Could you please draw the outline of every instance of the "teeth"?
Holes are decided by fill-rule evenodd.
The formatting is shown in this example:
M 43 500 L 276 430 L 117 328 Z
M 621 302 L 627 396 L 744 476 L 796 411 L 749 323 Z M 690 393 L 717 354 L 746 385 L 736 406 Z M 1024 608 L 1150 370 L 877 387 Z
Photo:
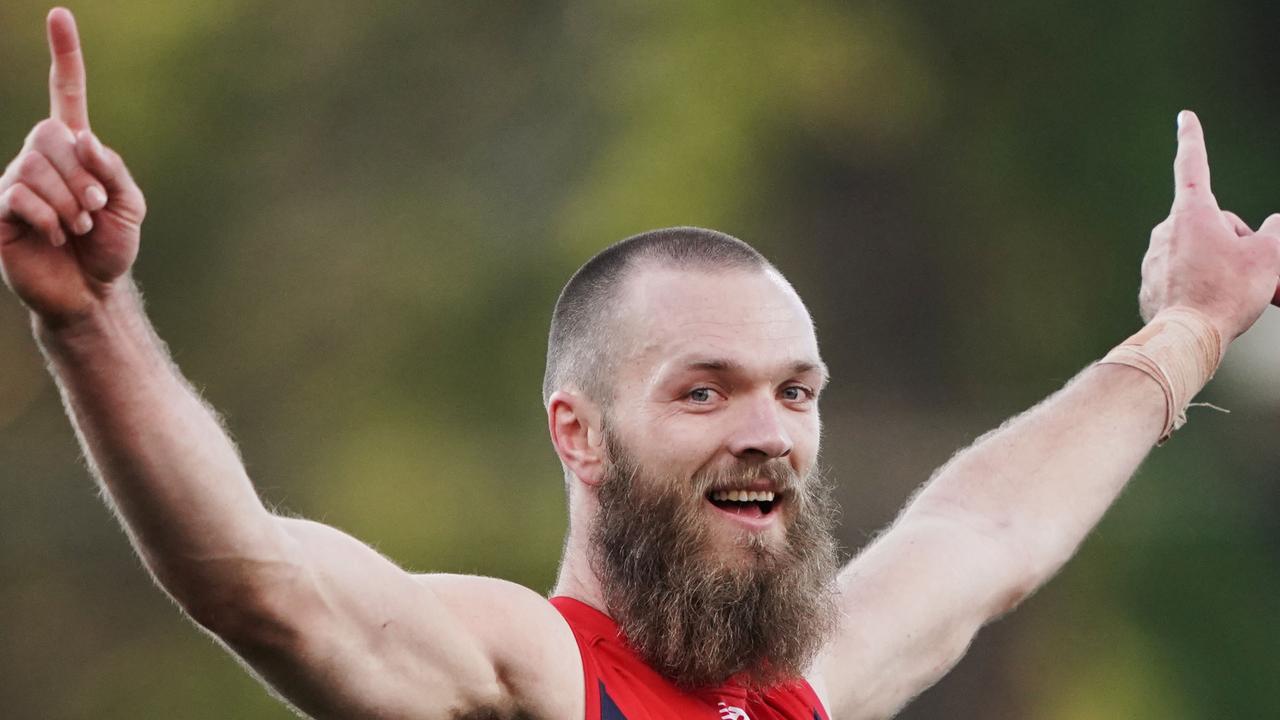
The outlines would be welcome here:
M 759 491 L 735 490 L 723 491 L 712 492 L 712 499 L 717 501 L 746 502 L 757 502 L 759 501 L 770 502 L 774 501 L 776 494 L 772 491 Z

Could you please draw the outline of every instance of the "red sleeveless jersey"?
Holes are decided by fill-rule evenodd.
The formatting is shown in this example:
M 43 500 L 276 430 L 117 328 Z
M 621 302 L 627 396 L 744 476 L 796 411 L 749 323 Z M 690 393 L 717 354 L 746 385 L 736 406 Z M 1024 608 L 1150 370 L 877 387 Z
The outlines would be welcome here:
M 586 685 L 586 720 L 830 720 L 810 684 L 803 680 L 762 691 L 749 691 L 731 681 L 721 686 L 692 692 L 681 690 L 650 667 L 624 643 L 614 621 L 603 613 L 573 598 L 558 596 L 550 600 L 568 623 L 577 641 L 583 662 Z

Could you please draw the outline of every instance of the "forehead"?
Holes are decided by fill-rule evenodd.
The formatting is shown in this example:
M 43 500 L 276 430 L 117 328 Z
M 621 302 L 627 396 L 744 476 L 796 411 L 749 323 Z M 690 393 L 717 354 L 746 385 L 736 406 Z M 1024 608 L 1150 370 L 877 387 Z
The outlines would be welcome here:
M 728 360 L 749 367 L 767 368 L 802 363 L 821 364 L 812 320 L 798 295 L 776 271 L 762 269 L 707 271 L 651 267 L 635 271 L 623 293 L 621 323 L 630 340 L 624 363 L 631 370 L 648 376 L 660 370 L 663 365 L 677 358 Z

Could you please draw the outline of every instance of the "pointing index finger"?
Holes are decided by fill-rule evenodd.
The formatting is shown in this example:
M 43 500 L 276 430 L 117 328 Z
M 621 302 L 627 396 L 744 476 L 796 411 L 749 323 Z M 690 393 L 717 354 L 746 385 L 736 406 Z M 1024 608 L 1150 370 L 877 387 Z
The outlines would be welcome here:
M 64 123 L 74 132 L 89 128 L 86 94 L 86 74 L 75 21 L 70 11 L 64 8 L 58 7 L 50 11 L 47 20 L 47 32 L 52 61 L 49 84 L 51 117 Z
M 1208 203 L 1216 204 L 1212 195 L 1210 183 L 1210 173 L 1202 128 L 1196 115 L 1192 111 L 1184 110 L 1178 114 L 1178 147 L 1174 165 L 1175 189 L 1174 207 Z

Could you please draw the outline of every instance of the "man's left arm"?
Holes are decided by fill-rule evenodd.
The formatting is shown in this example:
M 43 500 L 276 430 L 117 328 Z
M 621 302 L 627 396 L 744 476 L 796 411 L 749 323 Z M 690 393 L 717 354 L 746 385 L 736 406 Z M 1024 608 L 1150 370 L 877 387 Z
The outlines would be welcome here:
M 976 632 L 986 623 L 1012 609 L 1059 570 L 1093 528 L 1199 385 L 1180 382 L 1211 342 L 1198 342 L 1194 332 L 1161 334 L 1158 347 L 1144 347 L 1129 364 L 1092 364 L 1051 397 L 979 439 L 938 471 L 883 534 L 844 568 L 839 577 L 841 627 L 816 665 L 813 680 L 835 718 L 887 718 L 945 674 L 961 658 Z M 1210 191 L 1208 166 L 1199 122 L 1189 111 L 1181 116 L 1174 205 L 1169 218 L 1155 228 L 1143 269 L 1142 310 L 1151 336 L 1175 307 L 1205 320 L 1205 333 L 1227 344 L 1250 327 L 1275 295 L 1280 256 L 1280 216 L 1273 215 L 1256 234 L 1231 213 L 1220 210 Z M 1220 357 L 1214 357 L 1200 383 L 1207 380 Z

